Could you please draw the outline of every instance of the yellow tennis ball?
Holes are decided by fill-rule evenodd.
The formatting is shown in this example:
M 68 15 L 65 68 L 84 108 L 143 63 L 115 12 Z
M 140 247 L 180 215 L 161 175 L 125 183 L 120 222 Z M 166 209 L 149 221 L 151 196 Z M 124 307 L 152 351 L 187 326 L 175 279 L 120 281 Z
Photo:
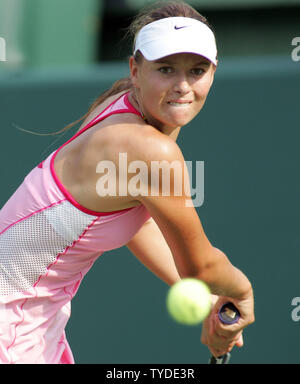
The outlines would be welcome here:
M 194 278 L 185 278 L 173 284 L 170 288 L 167 295 L 167 308 L 170 315 L 173 319 L 179 323 L 187 325 L 196 325 L 200 323 L 209 315 L 211 308 L 211 300 L 210 291 L 207 285 L 201 280 Z

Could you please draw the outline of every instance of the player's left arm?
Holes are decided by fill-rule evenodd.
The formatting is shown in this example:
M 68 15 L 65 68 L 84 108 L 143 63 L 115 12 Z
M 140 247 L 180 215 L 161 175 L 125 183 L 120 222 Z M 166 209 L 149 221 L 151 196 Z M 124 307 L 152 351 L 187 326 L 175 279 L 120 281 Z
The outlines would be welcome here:
M 153 219 L 151 217 L 141 228 L 137 233 L 127 244 L 128 249 L 136 256 L 139 261 L 143 264 L 159 278 L 169 285 L 171 285 L 180 280 L 180 276 L 176 268 L 171 251 L 159 228 Z M 218 351 L 215 346 L 221 345 L 225 343 L 229 344 L 230 351 L 234 345 L 243 346 L 242 335 L 239 335 L 239 338 L 229 343 L 221 337 L 216 334 L 214 323 L 215 307 L 220 296 L 211 295 L 212 303 L 212 312 L 203 323 L 202 330 L 201 341 L 210 349 L 211 353 L 217 355 Z
M 144 224 L 141 228 L 127 244 L 128 249 L 131 251 L 140 262 L 158 277 L 169 285 L 175 284 L 181 278 L 177 270 L 172 253 L 165 239 L 158 226 L 152 218 L 151 218 L 144 223 Z M 213 305 L 217 301 L 218 297 L 217 295 L 211 295 Z
M 136 256 L 139 261 L 143 264 L 159 278 L 169 285 L 173 284 L 181 278 L 176 268 L 171 251 L 159 228 L 153 219 L 151 217 L 141 228 L 137 233 L 127 244 L 128 249 Z M 202 328 L 201 342 L 207 346 L 211 352 L 217 355 L 216 344 L 225 343 L 225 340 L 216 335 L 213 318 L 215 311 L 213 309 L 212 312 L 204 322 Z M 219 298 L 219 296 L 211 295 L 212 303 L 212 309 L 214 308 Z M 232 342 L 230 345 L 230 350 L 234 344 L 241 346 L 242 344 L 242 338 L 237 342 Z
M 127 244 L 128 249 L 134 254 L 139 261 L 143 264 L 152 272 L 170 286 L 180 279 L 177 269 L 175 265 L 172 253 L 166 241 L 159 228 L 153 219 L 154 218 L 150 218 Z

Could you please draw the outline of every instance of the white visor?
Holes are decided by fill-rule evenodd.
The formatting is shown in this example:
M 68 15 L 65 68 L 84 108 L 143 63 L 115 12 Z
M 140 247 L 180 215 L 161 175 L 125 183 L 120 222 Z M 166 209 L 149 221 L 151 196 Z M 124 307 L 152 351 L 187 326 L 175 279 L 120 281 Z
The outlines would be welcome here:
M 181 17 L 170 17 L 155 21 L 143 27 L 138 33 L 135 44 L 134 55 L 139 49 L 147 61 L 152 61 L 157 60 L 163 57 L 178 53 L 192 53 L 200 55 L 206 58 L 216 65 L 217 63 L 217 50 L 215 37 L 211 29 L 205 24 L 193 18 Z

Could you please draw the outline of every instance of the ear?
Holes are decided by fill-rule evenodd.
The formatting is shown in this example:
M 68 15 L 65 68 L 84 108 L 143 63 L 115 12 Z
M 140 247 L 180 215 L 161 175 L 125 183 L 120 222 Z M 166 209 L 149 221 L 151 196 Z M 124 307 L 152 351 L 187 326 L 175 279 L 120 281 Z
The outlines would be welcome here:
M 129 59 L 130 76 L 131 78 L 132 83 L 135 88 L 138 88 L 138 63 L 137 65 L 136 61 L 132 55 Z

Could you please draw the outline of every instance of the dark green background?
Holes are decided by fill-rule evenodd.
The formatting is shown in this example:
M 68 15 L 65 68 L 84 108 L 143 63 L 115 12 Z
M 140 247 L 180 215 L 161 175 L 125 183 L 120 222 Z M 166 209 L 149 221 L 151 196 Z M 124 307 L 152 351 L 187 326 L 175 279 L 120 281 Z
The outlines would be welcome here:
M 234 264 L 245 272 L 253 284 L 256 301 L 256 322 L 244 332 L 245 347 L 233 352 L 232 361 L 236 363 L 300 363 L 300 323 L 292 320 L 292 298 L 300 297 L 299 280 L 299 227 L 300 211 L 299 152 L 300 132 L 299 111 L 300 61 L 292 62 L 291 55 L 293 37 L 300 36 L 299 17 L 299 2 L 290 0 L 285 8 L 279 0 L 273 8 L 268 0 L 257 7 L 238 6 L 238 1 L 231 1 L 229 6 L 208 7 L 208 1 L 199 1 L 199 7 L 214 25 L 218 41 L 220 62 L 213 87 L 204 108 L 197 118 L 182 130 L 178 141 L 187 161 L 205 161 L 205 203 L 197 209 L 208 237 L 215 246 L 223 250 Z M 0 36 L 7 40 L 7 63 L 0 63 L 0 173 L 1 177 L 0 206 L 4 204 L 30 170 L 75 132 L 75 127 L 63 136 L 36 136 L 19 131 L 15 126 L 41 133 L 54 132 L 83 115 L 92 101 L 115 80 L 128 74 L 126 59 L 130 52 L 130 45 L 120 40 L 133 14 L 132 9 L 112 6 L 116 1 L 103 2 L 96 0 L 63 0 L 50 2 L 46 0 L 30 0 L 15 2 L 0 0 Z M 207 348 L 200 343 L 201 326 L 188 328 L 175 324 L 166 313 L 165 302 L 168 287 L 143 267 L 125 247 L 102 255 L 84 279 L 77 295 L 72 302 L 72 315 L 67 328 L 67 335 L 77 363 L 207 363 L 209 355 Z M 19 22 L 14 23 L 14 13 L 6 13 L 8 4 L 19 4 Z M 13 48 L 20 53 L 18 60 L 12 54 Z
M 291 319 L 291 299 L 299 295 L 299 196 L 300 192 L 299 173 L 299 103 L 300 65 L 289 58 L 276 56 L 234 60 L 229 59 L 221 61 L 213 87 L 203 110 L 194 121 L 183 129 L 178 141 L 187 160 L 205 161 L 205 198 L 203 206 L 197 209 L 209 239 L 229 256 L 233 263 L 244 271 L 253 283 L 256 300 L 256 322 L 245 331 L 245 347 L 233 353 L 233 361 L 239 363 L 298 363 L 299 324 Z M 102 255 L 84 280 L 73 302 L 72 317 L 66 329 L 77 363 L 189 363 L 206 362 L 209 352 L 199 343 L 201 327 L 184 327 L 173 323 L 166 313 L 165 302 L 167 287 L 136 260 L 127 249 L 123 248 Z M 1 204 L 5 202 L 29 170 L 71 135 L 72 131 L 53 144 L 54 138 L 35 136 L 18 131 L 12 124 L 38 132 L 53 132 L 83 114 L 91 101 L 115 79 L 128 73 L 126 64 L 92 66 L 83 70 L 68 71 L 48 70 L 14 72 L 2 78 L 0 91 L 2 136 L 0 156 L 1 172 Z

